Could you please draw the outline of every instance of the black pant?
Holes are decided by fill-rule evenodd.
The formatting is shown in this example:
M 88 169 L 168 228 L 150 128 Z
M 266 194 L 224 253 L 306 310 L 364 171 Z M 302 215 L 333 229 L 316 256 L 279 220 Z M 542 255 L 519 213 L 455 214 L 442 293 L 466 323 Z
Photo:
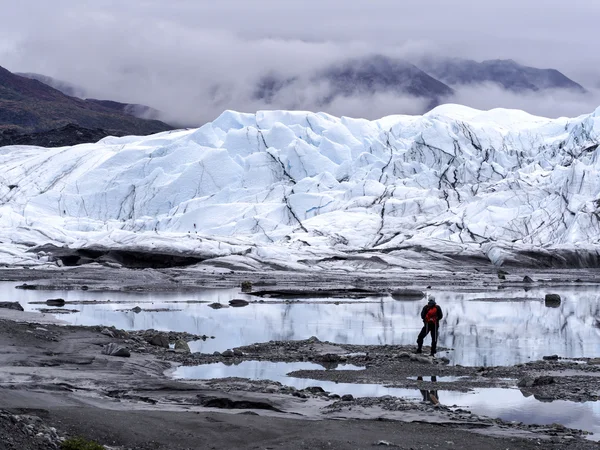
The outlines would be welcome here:
M 439 324 L 435 323 L 425 323 L 417 339 L 418 349 L 421 349 L 423 344 L 424 339 L 427 335 L 427 334 L 431 333 L 431 354 L 436 354 L 436 349 L 438 336 L 438 332 Z

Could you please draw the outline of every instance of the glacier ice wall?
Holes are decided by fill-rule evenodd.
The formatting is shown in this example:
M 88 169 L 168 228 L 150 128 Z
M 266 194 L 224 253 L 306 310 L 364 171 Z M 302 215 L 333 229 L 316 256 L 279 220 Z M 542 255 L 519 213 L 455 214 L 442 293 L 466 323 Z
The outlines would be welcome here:
M 547 119 L 512 110 L 480 111 L 456 105 L 443 105 L 422 116 L 391 116 L 373 121 L 332 116 L 322 113 L 274 111 L 247 114 L 228 111 L 212 122 L 198 129 L 162 133 L 145 137 L 106 138 L 98 143 L 51 149 L 17 146 L 0 148 L 0 262 L 12 264 L 40 259 L 42 245 L 80 249 L 122 249 L 220 259 L 251 267 L 255 262 L 276 261 L 289 267 L 351 255 L 379 255 L 383 264 L 410 265 L 411 255 L 425 252 L 431 255 L 481 258 L 498 265 L 509 262 L 550 264 L 560 261 L 582 265 L 597 265 L 600 234 L 600 169 L 599 156 L 600 108 L 592 114 L 574 118 Z

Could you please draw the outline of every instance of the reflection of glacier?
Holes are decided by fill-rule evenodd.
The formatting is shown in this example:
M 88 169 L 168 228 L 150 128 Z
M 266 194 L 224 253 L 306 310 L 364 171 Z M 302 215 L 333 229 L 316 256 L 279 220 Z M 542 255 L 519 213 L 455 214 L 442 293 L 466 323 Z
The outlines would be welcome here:
M 168 300 L 187 300 L 190 295 L 178 294 L 144 294 L 106 293 L 107 298 L 133 302 L 125 305 L 82 305 L 78 314 L 59 316 L 60 319 L 83 325 L 105 324 L 127 329 L 143 329 L 176 330 L 215 336 L 214 340 L 194 343 L 194 351 L 210 352 L 258 342 L 288 339 L 305 339 L 315 335 L 322 340 L 354 344 L 414 344 L 421 325 L 418 315 L 424 302 L 399 302 L 385 296 L 376 303 L 326 304 L 257 304 L 242 308 L 212 309 L 205 304 L 164 303 Z M 542 299 L 545 291 L 535 289 L 525 293 L 521 291 L 494 292 L 495 296 L 530 297 L 530 301 L 510 302 L 482 302 L 475 299 L 490 295 L 478 293 L 433 292 L 447 315 L 440 330 L 440 345 L 454 349 L 449 354 L 454 364 L 471 365 L 495 365 L 512 364 L 540 358 L 545 355 L 555 354 L 572 357 L 595 356 L 600 345 L 600 330 L 594 326 L 600 315 L 600 292 L 592 289 L 554 289 L 564 298 L 560 308 L 546 308 Z M 195 296 L 196 299 L 226 303 L 233 297 L 240 297 L 236 290 L 207 290 Z M 183 309 L 181 312 L 151 313 L 120 312 L 115 310 L 129 308 L 138 303 L 143 307 Z M 48 298 L 38 291 L 13 291 L 11 297 L 23 302 Z M 66 299 L 98 298 L 98 293 L 68 291 L 55 293 Z
M 272 111 L 244 114 L 228 111 L 202 128 L 141 137 L 107 138 L 98 143 L 64 148 L 5 147 L 0 154 L 0 217 L 1 261 L 11 263 L 36 257 L 23 251 L 33 244 L 52 243 L 76 248 L 93 247 L 187 254 L 203 258 L 224 257 L 253 267 L 267 260 L 289 265 L 354 250 L 387 251 L 383 258 L 399 264 L 411 264 L 395 251 L 401 248 L 421 246 L 447 253 L 477 254 L 499 264 L 514 250 L 572 249 L 591 257 L 570 259 L 573 264 L 599 264 L 594 249 L 600 238 L 598 199 L 600 189 L 598 136 L 600 111 L 573 119 L 542 119 L 520 111 L 498 110 L 483 112 L 455 105 L 443 105 L 423 116 L 391 116 L 375 121 L 334 117 L 321 113 Z

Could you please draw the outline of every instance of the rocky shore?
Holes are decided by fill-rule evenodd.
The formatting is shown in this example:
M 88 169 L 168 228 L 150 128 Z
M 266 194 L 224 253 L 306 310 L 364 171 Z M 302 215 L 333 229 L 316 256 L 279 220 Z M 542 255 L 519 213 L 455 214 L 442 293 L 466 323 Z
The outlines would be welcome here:
M 341 344 L 323 341 L 316 336 L 309 339 L 262 342 L 212 353 L 192 353 L 188 342 L 213 339 L 207 335 L 154 330 L 126 331 L 104 326 L 84 327 L 61 324 L 50 316 L 0 308 L 0 435 L 7 436 L 0 444 L 0 450 L 58 448 L 65 439 L 81 435 L 112 449 L 200 449 L 204 448 L 277 449 L 364 449 L 378 446 L 409 449 L 454 448 L 519 449 L 547 448 L 591 449 L 597 447 L 586 431 L 557 424 L 530 424 L 485 416 L 437 398 L 437 390 L 462 393 L 488 389 L 519 389 L 523 396 L 545 401 L 597 402 L 600 391 L 600 360 L 593 358 L 564 359 L 554 354 L 530 363 L 499 367 L 466 367 L 448 364 L 452 349 L 440 348 L 437 358 L 414 354 L 413 346 Z M 311 380 L 307 386 L 299 389 L 278 381 L 228 377 L 213 379 L 174 379 L 175 368 L 220 363 L 230 367 L 249 362 L 310 363 L 327 370 L 303 369 L 291 373 L 295 378 Z M 11 279 L 31 285 L 57 286 L 88 290 L 108 285 L 125 290 L 142 284 L 145 276 L 155 280 L 145 287 L 158 290 L 181 285 L 192 286 L 190 273 L 136 271 L 117 287 L 99 274 L 92 277 L 76 272 L 60 281 L 29 271 L 13 272 Z M 391 396 L 359 396 L 350 391 L 328 392 L 327 382 L 345 386 L 376 385 L 429 393 L 420 399 Z M 218 285 L 242 283 L 249 275 L 237 274 L 233 277 L 215 281 Z M 382 280 L 370 280 L 364 289 L 391 290 Z M 257 296 L 257 301 L 286 301 L 284 293 L 278 292 L 276 296 Z M 198 276 L 194 286 L 209 283 L 209 276 Z M 257 276 L 253 278 L 254 287 L 260 282 Z M 9 278 L 9 271 L 3 271 L 0 275 Z M 319 288 L 316 282 L 308 288 Z

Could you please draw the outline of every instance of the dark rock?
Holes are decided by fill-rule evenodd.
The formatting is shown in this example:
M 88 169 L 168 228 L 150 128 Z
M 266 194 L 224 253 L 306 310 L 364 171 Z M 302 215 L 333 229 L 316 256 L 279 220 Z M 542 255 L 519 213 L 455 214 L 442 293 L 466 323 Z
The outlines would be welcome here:
M 24 311 L 23 307 L 21 306 L 19 302 L 0 302 L 0 308 L 7 309 L 9 309 L 19 311 Z
M 213 356 L 218 357 L 222 356 L 220 352 L 216 351 L 214 353 L 213 351 Z
M 545 306 L 548 307 L 559 307 L 561 303 L 561 299 L 560 295 L 556 294 L 546 294 L 545 297 Z
M 506 277 L 505 273 L 498 272 L 498 279 L 502 280 L 506 280 Z
M 523 280 L 524 283 L 533 283 L 534 281 L 533 279 L 528 276 L 525 276 Z
M 558 355 L 551 355 L 549 356 L 543 356 L 543 360 L 550 361 L 557 361 L 559 359 Z
M 252 290 L 252 282 L 250 281 L 243 281 L 241 284 L 241 288 L 242 292 L 246 292 L 245 293 L 253 291 Z
M 322 388 L 318 386 L 310 386 L 312 387 L 307 387 L 305 390 L 311 393 L 316 394 L 321 394 L 325 393 L 325 390 Z
M 114 343 L 110 343 L 102 347 L 101 353 L 107 355 L 111 356 L 124 357 L 130 357 L 130 351 L 126 348 L 118 344 Z
M 341 397 L 342 402 L 343 401 L 353 401 L 354 399 L 353 395 L 349 394 L 346 394 Z
M 414 300 L 420 300 L 427 295 L 422 291 L 414 289 L 398 289 L 391 292 L 392 299 L 399 300 L 407 301 Z
M 249 303 L 248 301 L 240 299 L 234 299 L 229 301 L 229 305 L 233 307 L 243 307 L 248 305 Z
M 239 349 L 235 348 L 237 349 L 233 349 L 233 355 L 237 357 L 241 357 L 243 356 L 243 352 Z
M 221 397 L 210 397 L 208 398 L 201 398 L 201 405 L 205 407 L 228 409 L 252 409 L 269 410 L 279 412 L 284 412 L 267 402 L 244 400 L 233 400 L 229 398 Z
M 312 336 L 306 341 L 309 343 L 319 343 L 320 341 L 316 336 Z
M 66 304 L 65 300 L 61 298 L 56 298 L 58 299 L 50 299 L 46 300 L 46 304 L 49 306 L 53 306 L 60 307 L 64 306 Z
M 338 363 L 342 361 L 342 357 L 340 355 L 332 353 L 328 353 L 326 354 L 320 355 L 316 355 L 314 358 L 315 361 L 327 363 Z
M 142 308 L 138 306 L 137 306 L 133 308 L 132 307 L 131 311 L 137 314 L 138 312 L 139 314 L 142 310 Z
M 216 302 L 217 303 L 213 303 L 206 305 L 214 309 L 219 309 L 229 307 L 220 303 Z
M 528 376 L 525 376 L 525 377 L 519 380 L 517 384 L 517 386 L 523 388 L 530 387 L 534 386 L 534 379 Z
M 177 350 L 188 353 L 192 353 L 188 344 L 185 340 L 180 339 L 175 342 L 175 346 L 174 349 Z
M 157 333 L 152 336 L 148 341 L 151 345 L 164 348 L 169 348 L 169 339 L 167 335 L 163 333 Z
M 16 289 L 31 290 L 35 290 L 39 289 L 39 286 L 37 285 L 30 285 L 26 283 L 22 284 L 15 287 Z
M 555 379 L 553 377 L 549 376 L 542 376 L 535 378 L 533 382 L 533 386 L 543 386 L 553 384 L 555 383 Z
M 221 353 L 221 356 L 228 358 L 230 358 L 234 356 L 234 352 L 230 349 L 228 349 Z
M 115 333 L 111 330 L 107 328 L 103 328 L 100 333 L 102 334 L 110 337 L 113 338 L 115 337 Z

